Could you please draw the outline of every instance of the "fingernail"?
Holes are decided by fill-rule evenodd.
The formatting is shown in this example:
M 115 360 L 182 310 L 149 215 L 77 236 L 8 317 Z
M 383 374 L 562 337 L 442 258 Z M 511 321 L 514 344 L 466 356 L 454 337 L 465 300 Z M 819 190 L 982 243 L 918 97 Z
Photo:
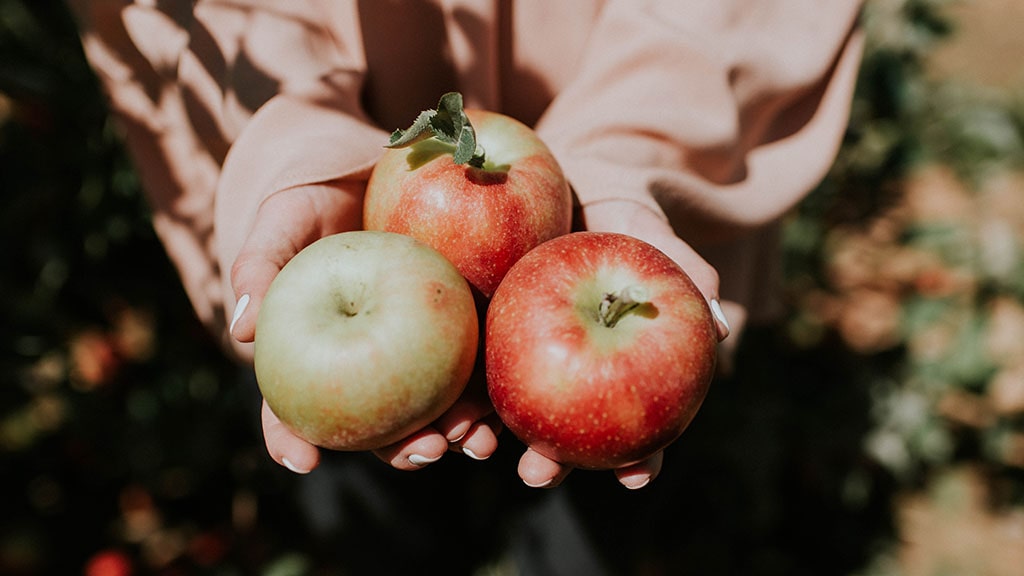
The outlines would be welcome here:
M 473 459 L 478 461 L 486 459 L 479 456 L 467 447 L 463 446 L 461 449 L 464 454 Z
M 229 333 L 233 333 L 235 325 L 246 309 L 250 301 L 250 294 L 243 294 L 237 301 L 229 328 Z
M 727 336 L 731 330 L 728 322 L 725 316 L 719 301 L 715 299 L 710 301 L 710 307 L 713 315 L 725 328 L 726 332 L 723 338 Z
M 432 458 L 417 454 L 413 454 L 408 457 L 408 461 L 412 464 L 416 466 L 423 466 L 435 462 L 440 459 L 440 456 Z
M 627 483 L 622 484 L 628 489 L 631 490 L 638 490 L 648 485 L 651 481 L 651 476 L 644 476 L 641 482 L 635 484 L 631 483 L 627 484 Z
M 463 439 L 469 431 L 471 427 L 471 424 L 467 423 L 466 424 L 460 425 L 453 429 L 449 432 L 449 436 L 446 437 L 449 443 L 457 443 Z
M 299 474 L 307 474 L 310 470 L 304 470 L 300 469 L 293 464 L 288 458 L 282 458 L 282 463 L 286 468 L 294 473 Z
M 535 488 L 543 488 L 551 485 L 554 479 L 550 478 L 542 483 L 533 484 L 524 480 L 524 485 L 525 483 L 528 487 Z

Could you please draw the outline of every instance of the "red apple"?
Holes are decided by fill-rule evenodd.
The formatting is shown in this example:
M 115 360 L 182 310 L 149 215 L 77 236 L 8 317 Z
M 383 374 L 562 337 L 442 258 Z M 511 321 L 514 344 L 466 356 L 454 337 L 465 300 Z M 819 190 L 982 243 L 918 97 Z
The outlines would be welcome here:
M 82 571 L 85 576 L 131 576 L 134 572 L 132 559 L 125 552 L 111 548 L 99 551 L 92 555 L 86 562 Z
M 532 129 L 508 116 L 486 111 L 463 111 L 460 94 L 446 94 L 437 110 L 424 112 L 409 130 L 396 132 L 391 146 L 374 168 L 368 184 L 364 206 L 364 228 L 405 234 L 419 239 L 444 254 L 478 291 L 489 298 L 513 263 L 538 244 L 571 231 L 572 201 L 569 186 L 554 156 Z
M 390 445 L 429 424 L 450 407 L 463 392 L 474 366 L 479 340 L 479 326 L 474 297 L 467 282 L 441 254 L 411 237 L 383 232 L 359 231 L 342 233 L 320 239 L 294 256 L 274 279 L 261 306 L 257 322 L 254 355 L 257 382 L 270 408 L 295 434 L 316 445 L 337 450 L 371 450 Z
M 548 241 L 525 255 L 509 272 L 491 300 L 486 319 L 485 351 L 488 391 L 498 415 L 512 433 L 542 455 L 564 464 L 591 469 L 619 468 L 650 457 L 677 439 L 695 416 L 708 390 L 716 360 L 716 330 L 708 304 L 687 275 L 672 259 L 649 244 L 627 235 L 597 232 L 576 232 Z

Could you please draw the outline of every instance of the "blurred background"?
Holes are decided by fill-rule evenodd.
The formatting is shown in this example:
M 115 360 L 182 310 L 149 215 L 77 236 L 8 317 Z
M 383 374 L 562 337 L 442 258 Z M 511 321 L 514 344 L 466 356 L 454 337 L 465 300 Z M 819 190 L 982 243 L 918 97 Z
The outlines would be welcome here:
M 1024 575 L 1024 34 L 1024 4 L 1014 0 L 868 0 L 863 18 L 870 38 L 847 139 L 831 174 L 786 221 L 787 317 L 777 325 L 752 329 L 742 342 L 734 373 L 719 382 L 647 497 L 679 506 L 678 525 L 648 527 L 661 535 L 616 556 L 623 574 L 845 574 L 869 576 Z M 266 458 L 246 385 L 201 329 L 153 232 L 143 198 L 63 5 L 55 0 L 0 0 L 0 574 L 349 574 L 341 539 L 325 544 L 301 504 L 308 487 Z M 600 498 L 614 481 L 578 472 L 565 486 L 570 499 Z M 468 574 L 514 574 L 500 553 L 483 548 Z M 520 489 L 488 484 L 484 475 L 473 489 L 483 509 Z M 514 448 L 492 465 L 505 477 L 514 477 Z M 601 521 L 581 528 L 599 532 Z

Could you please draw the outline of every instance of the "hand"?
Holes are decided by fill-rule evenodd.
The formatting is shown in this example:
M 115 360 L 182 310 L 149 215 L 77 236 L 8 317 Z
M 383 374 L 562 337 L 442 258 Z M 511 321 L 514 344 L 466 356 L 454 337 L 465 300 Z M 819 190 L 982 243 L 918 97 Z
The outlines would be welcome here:
M 259 208 L 252 228 L 233 264 L 231 272 L 232 296 L 237 303 L 230 329 L 231 336 L 239 342 L 246 343 L 254 341 L 256 320 L 260 305 L 273 279 L 286 263 L 302 249 L 322 237 L 361 228 L 362 200 L 366 185 L 360 182 L 339 181 L 323 184 L 298 187 L 278 192 L 267 198 Z M 476 459 L 486 459 L 496 450 L 499 425 L 483 386 L 471 386 L 451 408 L 431 425 L 395 444 L 375 451 L 377 456 L 399 470 L 414 470 L 439 459 L 448 450 L 458 450 Z M 319 465 L 320 449 L 293 434 L 263 402 L 262 421 L 267 450 L 275 461 L 297 473 L 307 473 Z
M 684 269 L 707 300 L 716 320 L 719 342 L 728 336 L 730 330 L 718 299 L 719 281 L 717 272 L 688 245 L 677 236 L 664 216 L 639 203 L 623 200 L 619 201 L 604 201 L 584 206 L 582 215 L 587 230 L 624 233 L 648 242 L 663 251 Z M 527 485 L 535 487 L 555 487 L 572 471 L 570 467 L 550 459 L 529 448 L 520 459 L 518 471 L 521 478 Z M 613 471 L 620 483 L 631 489 L 643 488 L 658 475 L 662 466 L 664 453 L 660 452 L 645 460 Z

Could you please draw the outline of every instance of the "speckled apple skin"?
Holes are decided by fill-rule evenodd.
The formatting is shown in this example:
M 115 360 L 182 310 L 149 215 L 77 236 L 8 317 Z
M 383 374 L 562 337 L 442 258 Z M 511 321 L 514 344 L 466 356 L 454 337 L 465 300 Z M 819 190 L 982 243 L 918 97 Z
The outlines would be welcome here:
M 530 252 L 514 265 L 492 298 L 486 317 L 485 351 L 488 391 L 498 415 L 512 433 L 539 453 L 564 464 L 591 469 L 615 469 L 644 460 L 676 440 L 694 418 L 705 397 L 714 373 L 717 343 L 716 328 L 706 301 L 685 272 L 674 261 L 651 245 L 625 235 L 596 232 L 577 232 L 549 241 Z M 638 285 L 647 291 L 650 302 L 626 314 L 611 328 L 598 321 L 597 309 L 604 293 Z

